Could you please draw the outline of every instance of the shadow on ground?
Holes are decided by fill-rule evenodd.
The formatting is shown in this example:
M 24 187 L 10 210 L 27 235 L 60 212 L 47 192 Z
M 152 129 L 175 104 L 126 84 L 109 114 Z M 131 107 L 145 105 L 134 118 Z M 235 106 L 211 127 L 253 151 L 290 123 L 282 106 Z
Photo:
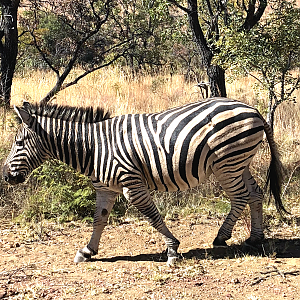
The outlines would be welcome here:
M 300 258 L 300 239 L 266 239 L 261 246 L 257 248 L 251 247 L 244 245 L 235 245 L 229 246 L 225 248 L 198 248 L 190 250 L 185 253 L 180 253 L 183 258 L 188 259 L 194 258 L 199 259 L 203 259 L 207 258 L 211 259 L 232 258 L 242 257 L 246 255 L 261 256 L 267 257 L 270 256 L 280 258 Z M 152 254 L 142 254 L 134 256 L 116 256 L 108 258 L 92 259 L 92 261 L 112 262 L 119 261 L 154 261 L 156 262 L 167 261 L 167 257 L 166 253 L 156 253 Z

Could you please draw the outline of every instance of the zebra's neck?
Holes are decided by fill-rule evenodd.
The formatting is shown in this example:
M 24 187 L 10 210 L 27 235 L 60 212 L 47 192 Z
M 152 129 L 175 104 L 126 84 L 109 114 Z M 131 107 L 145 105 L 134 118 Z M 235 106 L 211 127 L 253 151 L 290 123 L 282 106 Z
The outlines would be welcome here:
M 94 167 L 95 145 L 95 134 L 100 131 L 97 127 L 102 127 L 101 122 L 95 123 L 72 122 L 63 120 L 42 117 L 38 120 L 42 129 L 45 142 L 51 156 L 71 166 L 75 169 L 83 174 L 90 176 L 93 172 Z M 100 137 L 96 138 L 100 140 Z

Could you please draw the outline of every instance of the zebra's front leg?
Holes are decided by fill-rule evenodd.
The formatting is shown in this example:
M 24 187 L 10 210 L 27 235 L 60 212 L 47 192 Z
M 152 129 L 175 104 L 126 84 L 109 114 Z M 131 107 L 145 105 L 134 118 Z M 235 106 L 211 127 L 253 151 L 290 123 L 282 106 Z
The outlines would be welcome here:
M 107 224 L 108 218 L 115 202 L 116 198 L 118 194 L 114 192 L 107 190 L 100 189 L 96 189 L 96 208 L 94 216 L 93 227 L 93 232 L 90 240 L 88 244 L 83 248 L 77 251 L 74 261 L 76 263 L 88 261 L 91 259 L 91 256 L 96 255 L 98 251 L 99 242 L 104 228 Z
M 157 231 L 163 235 L 167 248 L 167 253 L 168 259 L 167 264 L 170 266 L 174 265 L 179 258 L 177 251 L 180 243 L 173 235 L 169 230 L 165 224 L 155 204 L 150 197 L 148 189 L 142 184 L 140 184 L 130 188 L 123 188 L 123 193 L 127 200 L 131 203 L 148 219 L 150 223 Z

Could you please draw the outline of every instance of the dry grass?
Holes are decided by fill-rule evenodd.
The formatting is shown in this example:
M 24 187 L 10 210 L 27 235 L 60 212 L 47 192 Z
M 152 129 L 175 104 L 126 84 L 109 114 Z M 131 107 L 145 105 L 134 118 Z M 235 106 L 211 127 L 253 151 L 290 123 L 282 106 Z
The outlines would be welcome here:
M 159 111 L 174 106 L 180 105 L 197 99 L 198 92 L 193 85 L 185 83 L 182 76 L 161 76 L 153 77 L 149 76 L 133 79 L 128 72 L 117 68 L 98 71 L 85 78 L 76 85 L 60 92 L 53 102 L 64 105 L 66 104 L 76 106 L 101 106 L 108 109 L 115 115 L 127 113 L 134 113 Z M 16 77 L 14 81 L 12 93 L 12 104 L 21 104 L 24 99 L 35 102 L 43 98 L 55 83 L 55 77 L 47 73 L 35 72 L 29 77 Z
M 101 106 L 110 111 L 114 115 L 130 113 L 157 112 L 172 107 L 198 100 L 202 98 L 199 88 L 196 87 L 194 83 L 188 83 L 184 81 L 184 77 L 180 75 L 176 75 L 172 77 L 169 74 L 152 77 L 150 75 L 133 79 L 130 72 L 117 68 L 107 68 L 94 73 L 84 79 L 77 84 L 65 90 L 61 91 L 53 102 L 64 105 L 83 106 Z M 284 146 L 284 153 L 290 149 L 293 151 L 288 156 L 287 161 L 298 161 L 300 158 L 294 148 L 294 144 L 300 143 L 300 103 L 295 104 L 289 103 L 284 103 L 277 108 L 275 120 L 275 133 L 276 139 L 282 146 L 287 145 L 287 150 Z M 54 85 L 56 79 L 53 74 L 45 72 L 38 71 L 22 76 L 16 76 L 13 83 L 12 94 L 12 104 L 20 105 L 24 99 L 34 102 L 41 100 Z M 256 93 L 253 87 L 255 80 L 251 77 L 247 77 L 227 84 L 228 97 L 242 101 L 256 107 L 264 114 L 267 107 L 267 96 L 262 92 Z M 80 70 L 74 70 L 71 77 L 80 73 Z M 300 90 L 296 95 L 297 99 L 300 99 Z
M 184 76 L 180 75 L 170 76 L 169 74 L 163 75 L 158 75 L 154 77 L 150 75 L 136 78 L 132 78 L 130 72 L 119 68 L 109 68 L 93 73 L 81 80 L 78 84 L 60 92 L 53 102 L 64 105 L 83 106 L 101 106 L 111 110 L 114 115 L 129 113 L 153 112 L 184 104 L 190 102 L 199 100 L 202 96 L 199 90 L 194 83 L 188 83 L 184 81 Z M 13 83 L 12 92 L 12 104 L 20 105 L 24 99 L 34 102 L 41 100 L 55 84 L 56 78 L 52 73 L 46 72 L 37 71 L 21 76 L 16 76 Z M 266 95 L 260 91 L 258 95 L 253 88 L 255 81 L 252 77 L 246 77 L 227 84 L 228 97 L 236 99 L 257 107 L 263 112 L 266 110 L 267 104 Z M 295 123 L 298 125 L 300 120 L 300 104 L 295 104 L 287 103 L 280 106 L 277 112 L 277 127 L 279 132 L 282 129 L 289 131 L 287 135 L 298 138 Z M 70 77 L 80 74 L 80 70 L 74 70 Z M 300 90 L 296 95 L 298 100 L 300 96 Z
M 129 113 L 155 112 L 201 99 L 201 93 L 194 83 L 186 83 L 182 75 L 176 75 L 172 77 L 168 74 L 164 74 L 153 77 L 149 75 L 133 79 L 130 72 L 117 68 L 107 68 L 94 73 L 82 80 L 76 85 L 60 92 L 52 102 L 59 104 L 77 106 L 100 106 L 111 111 L 112 115 L 117 115 Z M 298 188 L 297 177 L 297 167 L 300 163 L 300 104 L 284 103 L 278 107 L 275 118 L 275 140 L 279 143 L 283 161 L 287 169 L 287 181 L 291 174 L 295 175 L 286 190 L 286 196 L 294 200 L 299 194 L 295 192 Z M 41 100 L 54 85 L 56 79 L 54 75 L 46 72 L 37 71 L 32 73 L 15 77 L 12 90 L 12 104 L 20 105 L 24 99 L 33 102 Z M 253 90 L 254 78 L 248 77 L 227 84 L 228 97 L 242 101 L 256 107 L 264 114 L 267 106 L 267 97 L 263 92 L 257 93 Z M 265 147 L 255 157 L 253 165 L 253 173 L 261 184 L 265 178 L 265 171 L 269 157 L 267 147 Z M 3 141 L 9 140 L 11 136 L 11 126 L 6 126 L 5 130 L 0 130 L 0 135 Z M 81 70 L 74 70 L 72 76 L 79 74 Z M 296 96 L 300 99 L 300 90 Z

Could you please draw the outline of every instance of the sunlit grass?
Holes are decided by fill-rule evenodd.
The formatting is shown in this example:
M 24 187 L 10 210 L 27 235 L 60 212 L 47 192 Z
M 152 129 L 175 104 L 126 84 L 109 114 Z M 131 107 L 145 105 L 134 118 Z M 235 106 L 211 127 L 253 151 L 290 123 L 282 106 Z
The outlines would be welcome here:
M 194 85 L 185 83 L 183 76 L 146 76 L 134 78 L 127 72 L 116 68 L 98 71 L 81 80 L 79 83 L 60 92 L 52 102 L 65 105 L 82 106 L 100 106 L 110 110 L 114 115 L 118 115 L 126 113 L 135 113 L 159 111 L 162 110 L 196 100 L 199 92 Z M 49 73 L 35 72 L 28 76 L 15 76 L 12 92 L 12 104 L 20 105 L 24 99 L 34 102 L 40 101 L 55 84 L 55 76 Z
M 195 86 L 195 82 L 186 82 L 183 75 L 171 75 L 167 73 L 154 76 L 146 75 L 134 78 L 129 71 L 119 68 L 106 68 L 91 74 L 75 85 L 58 93 L 52 103 L 76 106 L 100 106 L 110 111 L 114 115 L 133 113 L 156 112 L 202 99 L 199 88 Z M 275 137 L 282 155 L 282 160 L 287 169 L 286 182 L 291 173 L 300 162 L 300 103 L 283 103 L 277 108 L 275 119 Z M 49 92 L 56 82 L 56 76 L 49 72 L 34 71 L 25 75 L 16 75 L 13 82 L 12 93 L 12 105 L 21 105 L 24 99 L 33 102 L 38 102 Z M 239 100 L 256 107 L 264 116 L 267 108 L 267 94 L 253 88 L 256 79 L 250 77 L 246 77 L 227 83 L 227 89 L 228 97 Z M 269 158 L 268 147 L 264 146 L 255 157 L 252 166 L 252 172 L 261 185 L 265 179 L 265 173 Z M 298 198 L 297 172 L 295 172 L 296 179 L 291 181 L 287 189 L 288 200 Z M 7 125 L 0 132 L 0 136 L 3 141 L 10 141 L 14 129 Z M 70 77 L 76 76 L 82 70 L 74 70 Z M 208 191 L 212 190 L 208 185 L 215 184 L 213 181 L 205 184 Z M 293 205 L 292 210 L 298 210 L 297 206 Z M 298 100 L 300 96 L 299 90 L 296 94 Z M 7 153 L 8 146 L 4 149 Z M 10 122 L 8 117 L 6 124 Z M 208 196 L 203 194 L 204 199 Z M 177 213 L 175 208 L 173 213 Z M 176 197 L 175 202 L 179 200 Z
M 81 106 L 100 106 L 111 111 L 112 115 L 117 115 L 129 113 L 133 113 L 156 112 L 202 99 L 199 88 L 195 86 L 195 83 L 186 83 L 183 75 L 174 75 L 171 77 L 168 73 L 155 76 L 146 75 L 134 78 L 129 71 L 118 68 L 106 68 L 93 73 L 84 78 L 75 85 L 59 92 L 52 102 L 64 105 Z M 38 102 L 46 95 L 55 84 L 56 76 L 49 72 L 35 71 L 22 76 L 17 74 L 14 79 L 12 91 L 12 104 L 20 105 L 25 99 L 31 102 Z M 287 143 L 294 142 L 300 139 L 300 103 L 295 104 L 288 102 L 280 105 L 276 111 L 275 122 L 275 133 L 276 139 L 283 143 Z M 254 88 L 255 79 L 251 77 L 244 78 L 227 83 L 227 89 L 228 97 L 242 101 L 258 108 L 264 116 L 267 108 L 267 95 L 262 91 L 257 92 Z M 70 78 L 80 74 L 81 70 L 74 70 Z M 300 96 L 300 91 L 297 91 L 296 96 L 298 100 Z

